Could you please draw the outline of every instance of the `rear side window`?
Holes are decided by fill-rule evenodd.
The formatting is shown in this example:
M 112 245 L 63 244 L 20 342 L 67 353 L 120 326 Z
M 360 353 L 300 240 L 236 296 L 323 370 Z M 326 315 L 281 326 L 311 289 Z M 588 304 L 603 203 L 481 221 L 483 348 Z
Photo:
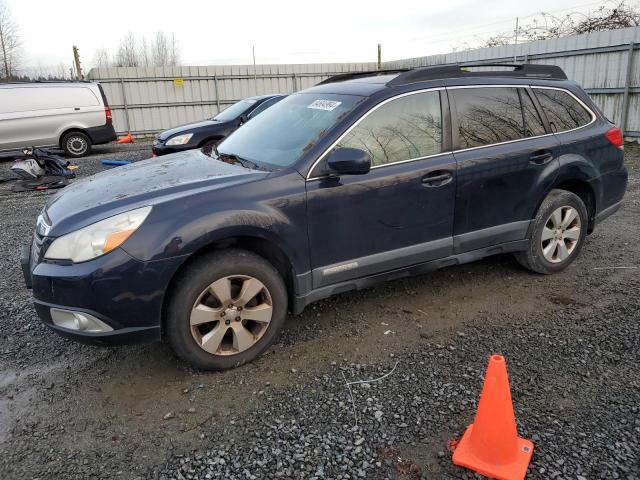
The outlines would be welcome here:
M 525 138 L 524 122 L 518 89 L 497 87 L 495 88 L 473 88 L 455 89 L 449 90 L 454 99 L 458 126 L 459 148 L 463 149 L 477 147 Z
M 591 115 L 572 95 L 565 91 L 561 90 L 534 88 L 535 93 L 550 124 L 552 131 L 559 132 L 575 129 L 588 124 L 592 119 Z
M 373 166 L 420 158 L 440 153 L 442 149 L 442 122 L 439 90 L 409 95 L 393 100 L 381 106 L 367 116 L 358 124 L 339 142 L 338 146 L 356 148 L 366 151 L 371 155 Z

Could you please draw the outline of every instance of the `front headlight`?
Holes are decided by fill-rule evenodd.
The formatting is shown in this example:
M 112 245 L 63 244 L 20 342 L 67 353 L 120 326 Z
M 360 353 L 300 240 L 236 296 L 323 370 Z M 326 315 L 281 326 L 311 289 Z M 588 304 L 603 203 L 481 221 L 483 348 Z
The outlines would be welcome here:
M 123 244 L 140 226 L 151 211 L 152 206 L 147 206 L 116 215 L 55 239 L 45 253 L 45 258 L 49 259 L 68 260 L 75 262 L 83 262 L 103 255 Z
M 186 134 L 175 136 L 169 139 L 166 143 L 167 146 L 185 145 L 189 142 L 193 135 L 192 133 L 188 133 L 190 134 Z

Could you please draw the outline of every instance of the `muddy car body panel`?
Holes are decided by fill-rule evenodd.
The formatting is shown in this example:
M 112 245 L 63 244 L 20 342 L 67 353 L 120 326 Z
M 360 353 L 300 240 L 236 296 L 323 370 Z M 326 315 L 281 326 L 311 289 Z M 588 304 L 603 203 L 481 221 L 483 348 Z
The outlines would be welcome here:
M 40 317 L 51 326 L 51 306 L 89 312 L 114 329 L 101 334 L 63 331 L 87 341 L 107 341 L 121 333 L 132 341 L 159 338 L 164 312 L 177 274 L 205 253 L 230 247 L 246 249 L 267 259 L 284 279 L 289 295 L 289 309 L 298 314 L 309 303 L 333 294 L 502 253 L 524 251 L 530 243 L 534 220 L 543 200 L 556 188 L 575 193 L 587 205 L 590 230 L 619 207 L 628 181 L 621 148 L 609 136 L 616 130 L 578 85 L 561 78 L 541 79 L 534 66 L 510 76 L 494 72 L 450 74 L 443 70 L 418 69 L 412 72 L 374 73 L 333 80 L 288 97 L 209 152 L 194 150 L 116 169 L 68 187 L 45 207 L 30 255 L 23 259 Z M 429 113 L 418 119 L 431 131 L 427 139 L 412 129 L 395 151 L 408 151 L 400 161 L 380 161 L 380 151 L 371 146 L 372 168 L 361 174 L 339 174 L 332 170 L 331 153 L 365 140 L 376 119 L 413 111 L 418 106 Z M 105 219 L 146 205 L 152 208 L 145 220 L 121 246 L 97 258 L 78 263 L 43 258 L 51 241 Z M 504 109 L 498 119 L 513 118 L 501 135 L 516 136 L 511 139 L 482 137 L 493 134 L 478 119 L 493 118 L 497 101 Z M 554 118 L 553 108 L 559 101 L 575 109 L 575 119 Z M 288 126 L 297 122 L 315 125 L 320 133 L 310 139 Z M 283 135 L 282 149 L 272 149 L 277 135 Z M 511 124 L 524 119 L 514 135 Z

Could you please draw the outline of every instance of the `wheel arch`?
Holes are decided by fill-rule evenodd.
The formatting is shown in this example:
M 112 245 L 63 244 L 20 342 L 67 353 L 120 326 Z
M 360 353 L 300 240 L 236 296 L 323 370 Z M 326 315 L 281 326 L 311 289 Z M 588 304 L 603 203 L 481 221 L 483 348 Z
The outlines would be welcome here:
M 288 296 L 289 308 L 292 307 L 296 292 L 295 285 L 295 271 L 293 265 L 284 250 L 273 241 L 256 235 L 245 235 L 233 235 L 218 239 L 201 247 L 188 256 L 173 274 L 166 288 L 161 309 L 161 335 L 165 335 L 166 329 L 167 309 L 171 291 L 180 275 L 200 258 L 212 252 L 232 248 L 243 249 L 259 255 L 273 265 L 282 277 L 286 287 Z
M 81 133 L 87 136 L 92 144 L 93 144 L 93 140 L 87 130 L 81 127 L 69 127 L 64 130 L 59 136 L 58 143 L 59 148 L 63 148 L 62 142 L 63 142 L 64 137 L 70 133 L 75 133 L 73 132 Z
M 587 208 L 588 216 L 588 226 L 587 233 L 591 233 L 594 229 L 595 219 L 597 211 L 597 195 L 593 185 L 585 176 L 579 175 L 572 176 L 568 175 L 565 176 L 559 176 L 552 185 L 539 200 L 535 212 L 536 216 L 542 203 L 552 190 L 557 189 L 565 190 L 575 194 L 581 199 Z

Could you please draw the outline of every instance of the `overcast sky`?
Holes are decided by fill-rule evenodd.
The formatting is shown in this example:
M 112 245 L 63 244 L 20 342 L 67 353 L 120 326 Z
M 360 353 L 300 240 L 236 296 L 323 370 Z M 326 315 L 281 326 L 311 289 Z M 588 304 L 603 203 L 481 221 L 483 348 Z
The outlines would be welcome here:
M 511 0 L 404 0 L 368 1 L 324 0 L 317 2 L 276 0 L 266 1 L 233 0 L 229 1 L 198 0 L 110 0 L 101 2 L 82 0 L 6 0 L 19 27 L 24 47 L 25 63 L 32 66 L 43 65 L 71 64 L 71 48 L 75 43 L 79 47 L 84 70 L 90 67 L 95 49 L 103 47 L 114 53 L 121 37 L 130 29 L 137 37 L 152 37 L 157 29 L 176 35 L 183 65 L 236 64 L 252 64 L 252 46 L 256 45 L 256 63 L 289 63 L 375 61 L 377 44 L 383 45 L 383 60 L 388 60 L 448 52 L 465 42 L 473 46 L 483 38 L 513 30 L 518 15 L 524 23 L 532 20 L 532 15 L 541 11 L 562 15 L 571 12 L 593 10 L 603 3 L 584 0 L 540 0 L 533 2 L 522 2 Z

